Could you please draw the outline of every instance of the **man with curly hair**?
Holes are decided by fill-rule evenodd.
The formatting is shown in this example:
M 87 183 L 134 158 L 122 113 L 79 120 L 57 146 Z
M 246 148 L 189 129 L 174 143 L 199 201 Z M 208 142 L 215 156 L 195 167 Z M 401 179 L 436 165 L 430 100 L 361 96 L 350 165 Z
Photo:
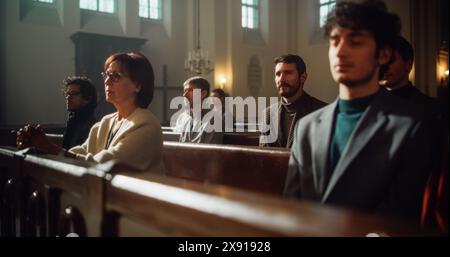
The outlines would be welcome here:
M 335 9 L 329 14 L 325 27 L 325 33 L 329 40 L 329 58 L 331 73 L 339 88 L 339 96 L 333 103 L 303 118 L 296 127 L 294 140 L 284 194 L 288 197 L 294 197 L 329 204 L 338 205 L 369 212 L 386 213 L 412 218 L 419 222 L 424 188 L 432 162 L 432 144 L 430 126 L 424 119 L 423 110 L 418 106 L 388 92 L 379 85 L 379 79 L 393 60 L 393 51 L 401 29 L 399 16 L 388 12 L 384 3 L 380 1 L 366 1 L 361 3 L 349 2 L 338 2 Z
M 69 114 L 64 135 L 62 146 L 65 149 L 69 149 L 75 146 L 83 144 L 89 134 L 91 128 L 97 121 L 94 116 L 94 112 L 97 105 L 97 92 L 95 87 L 89 79 L 85 77 L 73 76 L 75 77 L 67 77 L 63 82 L 64 95 L 66 102 L 66 107 Z

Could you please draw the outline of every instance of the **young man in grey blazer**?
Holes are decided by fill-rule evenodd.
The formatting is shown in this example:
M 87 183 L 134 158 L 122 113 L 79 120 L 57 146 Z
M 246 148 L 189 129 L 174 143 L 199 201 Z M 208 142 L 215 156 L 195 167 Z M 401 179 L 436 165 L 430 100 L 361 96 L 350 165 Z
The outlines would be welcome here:
M 367 1 L 362 3 L 348 2 L 338 2 L 335 9 L 329 16 L 325 25 L 326 35 L 329 39 L 329 59 L 332 76 L 339 86 L 339 97 L 335 102 L 303 118 L 296 127 L 295 135 L 284 192 L 286 197 L 293 197 L 330 204 L 371 212 L 380 212 L 410 217 L 419 222 L 424 187 L 432 161 L 431 155 L 432 149 L 429 126 L 423 119 L 421 108 L 389 93 L 379 86 L 379 78 L 393 58 L 392 53 L 396 37 L 400 34 L 401 26 L 398 16 L 387 12 L 385 4 L 379 1 Z

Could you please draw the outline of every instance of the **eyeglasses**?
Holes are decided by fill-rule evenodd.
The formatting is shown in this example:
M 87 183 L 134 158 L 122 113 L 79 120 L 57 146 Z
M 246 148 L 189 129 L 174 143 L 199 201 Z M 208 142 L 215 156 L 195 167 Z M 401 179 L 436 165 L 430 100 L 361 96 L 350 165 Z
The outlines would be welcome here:
M 105 81 L 109 78 L 112 82 L 116 82 L 120 80 L 123 77 L 125 77 L 125 75 L 121 73 L 117 72 L 108 73 L 106 72 L 102 72 L 101 75 L 104 81 Z
M 65 98 L 70 97 L 76 96 L 81 94 L 81 92 L 63 92 L 63 95 Z

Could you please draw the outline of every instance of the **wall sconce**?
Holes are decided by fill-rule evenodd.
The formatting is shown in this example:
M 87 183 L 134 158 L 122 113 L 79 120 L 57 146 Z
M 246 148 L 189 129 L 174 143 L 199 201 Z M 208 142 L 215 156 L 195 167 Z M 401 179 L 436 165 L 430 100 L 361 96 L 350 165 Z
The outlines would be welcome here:
M 449 69 L 448 60 L 449 62 L 448 53 L 448 48 L 445 41 L 443 41 L 439 53 L 437 67 L 437 76 L 440 86 L 447 86 L 449 81 Z
M 448 85 L 449 79 L 449 70 L 447 70 L 449 69 L 445 70 L 444 75 L 444 84 L 447 85 Z
M 223 90 L 224 89 L 227 82 L 227 81 L 225 76 L 221 76 L 219 79 L 219 88 Z
M 441 64 L 438 64 L 438 77 L 440 86 L 444 86 L 448 85 L 449 77 L 449 71 L 447 65 L 443 64 L 442 65 L 442 61 Z

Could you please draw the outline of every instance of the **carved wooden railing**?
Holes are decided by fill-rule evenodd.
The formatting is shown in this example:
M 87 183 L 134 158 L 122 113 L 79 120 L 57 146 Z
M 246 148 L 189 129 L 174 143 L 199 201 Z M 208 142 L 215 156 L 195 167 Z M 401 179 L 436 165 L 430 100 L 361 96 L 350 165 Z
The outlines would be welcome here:
M 88 163 L 83 161 L 73 160 L 57 156 L 37 156 L 15 152 L 10 149 L 0 149 L 0 154 L 3 190 L 1 196 L 2 207 L 1 212 L 1 231 L 4 236 L 65 236 L 71 234 L 99 236 L 102 216 L 103 196 L 103 172 L 97 169 L 94 164 Z

